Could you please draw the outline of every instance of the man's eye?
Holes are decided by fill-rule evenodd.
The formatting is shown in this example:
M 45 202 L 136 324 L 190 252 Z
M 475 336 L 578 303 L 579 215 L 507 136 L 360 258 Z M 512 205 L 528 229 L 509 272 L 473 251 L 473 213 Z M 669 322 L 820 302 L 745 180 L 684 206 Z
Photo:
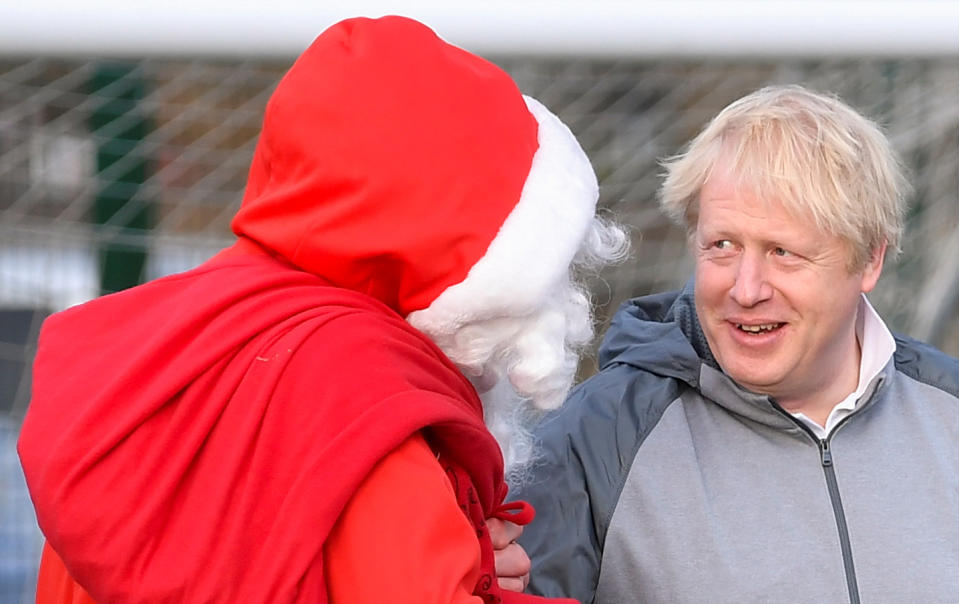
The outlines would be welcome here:
M 781 257 L 792 256 L 793 254 L 789 251 L 785 249 L 780 247 L 776 247 L 774 250 L 774 254 Z
M 732 243 L 728 240 L 718 240 L 713 243 L 713 247 L 722 250 L 730 249 L 732 247 Z

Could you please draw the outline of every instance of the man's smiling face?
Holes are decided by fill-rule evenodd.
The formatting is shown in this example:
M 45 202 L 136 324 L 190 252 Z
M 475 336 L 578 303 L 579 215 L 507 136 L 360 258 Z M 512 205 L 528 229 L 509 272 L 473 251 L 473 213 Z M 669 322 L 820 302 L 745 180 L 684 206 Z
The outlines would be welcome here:
M 698 315 L 710 348 L 722 369 L 740 385 L 752 391 L 773 396 L 787 407 L 822 396 L 838 396 L 834 403 L 853 390 L 858 380 L 859 352 L 855 329 L 861 294 L 873 289 L 882 267 L 882 251 L 859 272 L 850 272 L 850 246 L 837 236 L 821 231 L 814 222 L 796 218 L 776 199 L 760 199 L 746 189 L 737 187 L 735 179 L 725 170 L 717 169 L 703 188 L 699 197 L 697 225 L 693 241 L 696 264 L 695 300 Z

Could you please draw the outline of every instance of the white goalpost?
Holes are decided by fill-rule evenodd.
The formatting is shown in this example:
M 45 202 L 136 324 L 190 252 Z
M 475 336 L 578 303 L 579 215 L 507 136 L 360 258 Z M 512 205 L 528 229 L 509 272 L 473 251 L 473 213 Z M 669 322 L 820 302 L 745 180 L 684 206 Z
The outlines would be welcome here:
M 193 56 L 273 57 L 295 56 L 325 27 L 345 17 L 403 14 L 425 22 L 451 42 L 480 53 L 598 57 L 703 57 L 776 56 L 828 57 L 833 56 L 938 56 L 959 54 L 959 3 L 940 0 L 891 1 L 887 0 L 602 0 L 458 1 L 426 0 L 399 2 L 282 0 L 267 2 L 212 0 L 157 2 L 38 0 L 19 2 L 7 0 L 8 7 L 0 7 L 0 55 Z

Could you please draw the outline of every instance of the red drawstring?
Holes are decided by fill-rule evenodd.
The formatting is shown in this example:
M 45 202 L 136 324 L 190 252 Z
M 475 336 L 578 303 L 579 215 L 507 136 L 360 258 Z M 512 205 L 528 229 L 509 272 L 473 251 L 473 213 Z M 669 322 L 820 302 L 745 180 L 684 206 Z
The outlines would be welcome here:
M 491 516 L 498 519 L 511 522 L 520 526 L 524 526 L 530 523 L 535 517 L 535 511 L 531 504 L 525 501 L 515 501 L 501 504 L 493 511 Z

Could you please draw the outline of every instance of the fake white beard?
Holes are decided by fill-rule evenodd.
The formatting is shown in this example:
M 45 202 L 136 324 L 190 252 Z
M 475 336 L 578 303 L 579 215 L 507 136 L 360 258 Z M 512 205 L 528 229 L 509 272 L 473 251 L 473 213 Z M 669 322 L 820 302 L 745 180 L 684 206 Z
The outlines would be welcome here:
M 485 423 L 499 444 L 504 458 L 507 482 L 514 487 L 524 481 L 535 459 L 536 447 L 531 428 L 544 412 L 561 406 L 573 382 L 579 358 L 578 352 L 593 334 L 588 299 L 568 281 L 538 312 L 525 316 L 496 319 L 467 326 L 448 339 L 441 340 L 440 346 L 472 382 L 483 404 Z
M 450 330 L 421 327 L 473 383 L 483 403 L 485 423 L 500 445 L 504 459 L 507 482 L 513 487 L 525 481 L 536 458 L 536 444 L 530 429 L 544 412 L 562 405 L 574 379 L 580 353 L 593 337 L 593 331 L 590 301 L 584 290 L 574 281 L 572 270 L 545 296 L 541 307 L 525 314 L 488 317 L 465 322 Z M 620 227 L 596 217 L 572 265 L 586 271 L 598 271 L 602 266 L 625 258 L 628 247 L 626 234 Z
M 535 459 L 535 444 L 531 428 L 537 417 L 538 413 L 529 400 L 519 395 L 507 379 L 500 379 L 490 389 L 478 392 L 483 405 L 485 424 L 498 443 L 503 455 L 506 480 L 512 489 L 524 482 Z

